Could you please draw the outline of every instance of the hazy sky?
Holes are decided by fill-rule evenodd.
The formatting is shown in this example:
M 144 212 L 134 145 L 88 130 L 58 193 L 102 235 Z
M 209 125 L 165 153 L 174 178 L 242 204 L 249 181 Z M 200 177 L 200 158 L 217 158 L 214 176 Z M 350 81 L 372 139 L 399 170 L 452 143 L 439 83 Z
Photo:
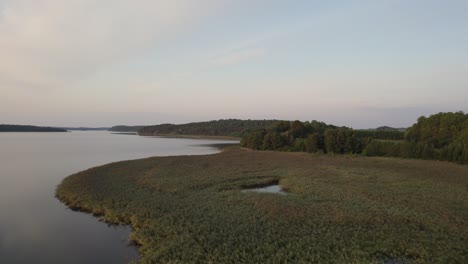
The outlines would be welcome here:
M 468 0 L 345 0 L 341 1 L 285 0 L 132 0 L 0 0 L 0 123 L 12 123 L 63 126 L 106 126 L 120 124 L 156 124 L 164 122 L 183 122 L 228 118 L 321 120 L 330 123 L 360 128 L 384 125 L 409 126 L 418 116 L 443 111 L 468 111 Z

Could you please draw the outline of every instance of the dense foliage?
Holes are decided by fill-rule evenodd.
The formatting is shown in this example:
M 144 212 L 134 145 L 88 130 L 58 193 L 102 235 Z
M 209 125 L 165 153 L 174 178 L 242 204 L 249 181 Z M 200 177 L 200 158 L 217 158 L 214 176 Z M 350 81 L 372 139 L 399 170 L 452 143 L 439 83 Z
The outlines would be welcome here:
M 455 113 L 440 113 L 427 117 L 420 117 L 416 123 L 406 131 L 405 137 L 405 141 L 399 142 L 392 142 L 372 141 L 366 148 L 364 154 L 370 156 L 386 156 L 410 158 L 431 159 L 456 162 L 463 164 L 468 164 L 468 115 L 461 112 Z
M 158 135 L 192 135 L 215 136 L 221 136 L 240 137 L 249 132 L 256 129 L 265 128 L 277 122 L 276 120 L 250 120 L 228 119 L 220 120 L 204 122 L 200 122 L 176 125 L 177 124 L 166 124 L 144 127 L 137 132 L 141 135 L 149 136 Z
M 312 140 L 317 145 L 323 145 L 323 134 L 326 129 L 331 128 L 336 128 L 335 126 L 331 126 L 324 123 L 316 121 L 308 122 L 304 122 L 296 121 L 292 122 L 288 121 L 281 121 L 271 124 L 269 127 L 256 130 L 249 133 L 245 134 L 241 141 L 242 146 L 258 150 L 288 150 L 305 151 L 308 145 L 311 148 L 317 146 L 312 146 Z M 308 140 L 308 136 L 313 134 L 317 137 Z
M 405 135 L 405 133 L 401 131 L 395 130 L 355 130 L 356 136 L 362 138 L 369 137 L 367 138 L 382 140 L 403 140 Z
M 432 115 L 428 118 L 424 117 L 420 117 L 416 123 L 406 131 L 405 137 L 407 141 L 430 145 L 436 148 L 441 148 L 449 145 L 455 142 L 468 143 L 468 114 L 464 114 L 463 112 L 458 112 L 454 113 L 448 112 L 450 113 L 440 113 Z
M 242 146 L 258 150 L 304 151 L 311 152 L 315 152 L 320 151 L 330 153 L 361 153 L 364 148 L 371 139 L 390 140 L 402 140 L 404 137 L 404 133 L 399 131 L 355 130 L 345 127 L 338 127 L 317 121 L 307 122 L 293 121 L 295 122 L 283 121 L 276 123 L 266 129 L 260 129 L 252 132 L 245 135 L 241 142 Z
M 439 113 L 426 118 L 421 116 L 415 124 L 404 132 L 398 130 L 385 128 L 373 130 L 355 130 L 344 127 L 337 127 L 318 122 L 302 122 L 298 121 L 277 123 L 267 129 L 260 129 L 247 134 L 243 138 L 241 142 L 242 146 L 258 150 L 302 151 L 344 154 L 361 154 L 369 156 L 386 156 L 408 158 L 431 159 L 456 162 L 463 164 L 468 164 L 468 115 L 458 111 L 457 113 Z
M 468 166 L 428 161 L 324 155 L 231 149 L 217 155 L 153 158 L 115 163 L 88 170 L 66 178 L 57 189 L 57 196 L 70 207 L 104 216 L 108 222 L 131 224 L 134 229 L 130 237 L 140 243 L 141 263 L 467 263 L 467 195 Z M 243 187 L 278 182 L 289 195 L 242 192 Z
M 61 128 L 47 127 L 43 127 L 24 125 L 18 125 L 0 124 L 0 132 L 67 132 L 67 130 Z

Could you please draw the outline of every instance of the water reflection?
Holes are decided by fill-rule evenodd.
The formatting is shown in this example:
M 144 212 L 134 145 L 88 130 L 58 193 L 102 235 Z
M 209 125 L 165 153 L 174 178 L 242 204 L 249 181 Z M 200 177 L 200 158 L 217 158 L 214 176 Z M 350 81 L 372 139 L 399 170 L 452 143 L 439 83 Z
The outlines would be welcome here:
M 87 132 L 57 133 L 0 133 L 0 263 L 127 263 L 137 256 L 135 248 L 126 246 L 130 229 L 124 226 L 108 226 L 90 215 L 69 210 L 54 197 L 55 188 L 65 176 L 95 166 L 115 161 L 142 158 L 152 156 L 210 154 L 218 151 L 217 149 L 199 146 L 193 146 L 205 143 L 222 143 L 227 141 L 154 138 L 146 138 L 133 135 L 115 135 L 108 132 L 91 131 Z
M 276 184 L 274 185 L 270 185 L 257 188 L 248 188 L 241 191 L 246 192 L 250 192 L 267 193 L 272 193 L 284 195 L 287 194 L 281 187 L 280 185 Z

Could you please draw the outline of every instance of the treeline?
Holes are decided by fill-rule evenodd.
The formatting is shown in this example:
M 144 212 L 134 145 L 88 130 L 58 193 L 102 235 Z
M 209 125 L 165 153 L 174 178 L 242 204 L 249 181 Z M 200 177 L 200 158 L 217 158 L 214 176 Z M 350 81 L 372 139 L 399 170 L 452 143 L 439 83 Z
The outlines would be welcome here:
M 44 127 L 25 125 L 15 125 L 4 124 L 0 125 L 0 132 L 67 132 L 67 130 L 59 128 L 49 127 Z
M 404 132 L 395 130 L 355 130 L 345 127 L 338 127 L 317 121 L 307 122 L 296 121 L 292 122 L 286 121 L 277 122 L 265 129 L 259 129 L 246 134 L 241 141 L 242 146 L 258 150 L 299 151 L 345 154 L 362 154 L 368 156 L 386 156 L 408 158 L 431 159 L 451 161 L 468 165 L 468 115 L 458 111 L 457 113 L 441 113 L 427 117 L 418 118 L 418 122 Z
M 270 150 L 293 151 L 303 151 L 310 150 L 311 152 L 323 145 L 323 134 L 327 129 L 336 128 L 335 126 L 324 124 L 326 123 L 315 121 L 303 123 L 299 121 L 289 122 L 291 121 L 278 121 L 265 128 L 259 129 L 247 134 L 242 138 L 241 143 L 242 146 L 258 150 Z
M 133 126 L 117 125 L 119 126 L 114 126 L 108 129 L 108 131 L 119 132 L 137 132 L 141 129 L 145 127 L 143 126 Z
M 417 123 L 416 123 L 406 131 L 405 138 L 408 141 L 431 145 L 438 149 L 458 141 L 468 143 L 468 114 L 461 112 L 454 113 L 450 112 L 448 113 L 440 113 L 432 115 L 427 118 L 423 116 L 418 119 Z
M 456 162 L 463 164 L 468 164 L 468 115 L 462 112 L 450 113 L 440 113 L 427 117 L 420 117 L 416 123 L 405 132 L 405 141 L 401 142 L 392 142 L 372 141 L 366 148 L 363 154 L 370 156 L 385 156 L 409 158 L 431 159 Z
M 382 131 L 360 130 L 355 130 L 345 127 L 339 127 L 316 121 L 308 122 L 303 122 L 295 120 L 294 122 L 286 121 L 277 122 L 268 128 L 254 131 L 244 136 L 241 142 L 242 146 L 258 150 L 302 151 L 313 152 L 336 153 L 361 153 L 371 139 L 388 140 L 400 140 L 404 138 L 404 133 L 397 131 Z
M 143 127 L 138 131 L 139 135 L 147 136 L 164 135 L 192 135 L 215 136 L 220 136 L 241 137 L 246 134 L 258 129 L 268 127 L 279 121 L 276 120 L 250 120 L 226 119 L 225 120 L 221 120 L 183 124 L 175 125 L 177 124 L 165 124 Z
M 361 138 L 368 137 L 373 139 L 386 140 L 404 140 L 405 133 L 401 131 L 395 130 L 354 130 L 354 133 L 356 133 L 356 136 Z
M 369 130 L 386 131 L 399 131 L 403 132 L 407 129 L 405 128 L 397 128 L 386 126 L 382 126 L 378 127 L 374 129 L 369 129 Z
M 369 156 L 382 156 L 393 157 L 412 158 L 432 160 L 438 160 L 456 162 L 462 164 L 468 164 L 468 144 L 462 144 L 454 143 L 441 148 L 435 148 L 433 145 L 406 141 L 402 142 L 380 141 L 371 141 L 364 150 L 363 154 Z

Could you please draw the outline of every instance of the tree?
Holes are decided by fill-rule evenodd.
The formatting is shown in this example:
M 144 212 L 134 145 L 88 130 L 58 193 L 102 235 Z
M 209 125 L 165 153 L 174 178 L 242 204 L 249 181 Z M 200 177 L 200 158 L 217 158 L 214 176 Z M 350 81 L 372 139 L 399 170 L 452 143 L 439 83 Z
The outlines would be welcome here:
M 305 142 L 306 140 L 302 138 L 296 138 L 293 145 L 290 149 L 291 151 L 295 151 L 302 152 L 306 151 L 306 147 Z
M 262 145 L 261 149 L 268 150 L 279 150 L 283 148 L 284 148 L 286 141 L 278 132 L 274 131 L 269 131 L 271 132 L 267 132 L 263 138 Z
M 279 133 L 282 133 L 290 130 L 291 126 L 291 123 L 288 121 L 279 121 L 274 124 L 273 125 L 271 130 L 273 130 Z
M 337 153 L 339 152 L 337 147 L 338 143 L 337 136 L 337 130 L 335 129 L 329 129 L 325 131 L 324 138 L 325 149 L 327 153 Z
M 296 120 L 291 125 L 290 131 L 290 135 L 294 138 L 300 138 L 304 137 L 305 131 L 304 125 L 300 121 Z
M 462 135 L 464 130 L 468 128 L 468 114 L 464 114 L 463 112 L 450 112 L 446 113 L 440 113 L 432 115 L 428 118 L 421 116 L 415 124 L 406 131 L 405 138 L 408 141 L 432 145 L 436 148 L 441 148 L 450 144 L 458 139 Z
M 306 151 L 310 153 L 313 153 L 318 151 L 319 149 L 319 134 L 317 133 L 312 133 L 314 134 L 309 134 L 305 142 Z
M 262 148 L 263 140 L 264 137 L 267 132 L 263 129 L 261 129 L 252 132 L 244 136 L 241 141 L 241 146 L 253 149 L 259 150 Z

